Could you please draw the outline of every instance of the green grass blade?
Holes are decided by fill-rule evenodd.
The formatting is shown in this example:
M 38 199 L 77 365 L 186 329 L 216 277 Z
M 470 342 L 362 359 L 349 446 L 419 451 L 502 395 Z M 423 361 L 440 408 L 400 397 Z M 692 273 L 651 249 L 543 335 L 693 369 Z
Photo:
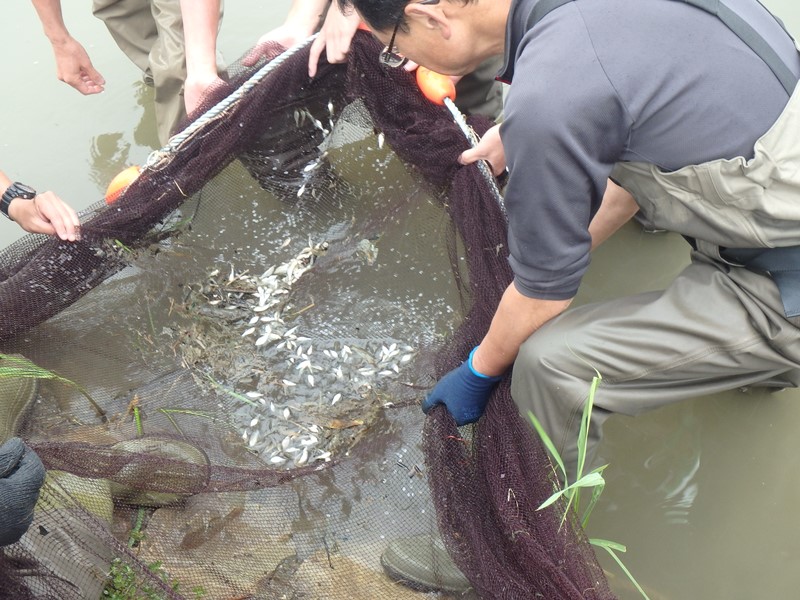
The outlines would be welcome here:
M 106 417 L 105 412 L 96 402 L 83 387 L 72 381 L 60 376 L 53 372 L 38 366 L 26 358 L 0 353 L 0 359 L 6 364 L 0 368 L 0 378 L 27 378 L 57 381 L 73 388 L 86 398 L 97 414 L 105 423 Z
M 243 395 L 226 388 L 212 378 L 210 375 L 206 375 L 206 377 L 215 388 L 243 402 L 255 407 L 259 407 L 260 405 Z
M 532 412 L 528 410 L 528 415 L 537 433 L 548 451 L 558 466 L 563 476 L 563 482 L 566 487 L 567 484 L 567 475 L 563 461 L 553 442 L 544 430 L 541 424 Z
M 584 510 L 583 517 L 581 521 L 581 526 L 585 529 L 588 524 L 589 518 L 603 491 L 605 486 L 605 481 L 602 484 L 598 485 L 593 488 L 592 495 L 588 504 Z M 605 465 L 591 472 L 601 472 L 609 465 Z
M 605 485 L 605 481 L 599 471 L 595 470 L 570 485 L 555 493 L 538 507 L 538 511 L 552 504 L 561 496 L 568 496 L 576 490 L 580 488 L 591 488 Z
M 611 556 L 645 600 L 650 600 L 649 597 L 636 580 L 632 574 L 623 563 L 616 553 L 617 551 L 624 552 L 627 550 L 623 545 L 603 539 L 592 538 L 589 540 L 592 545 L 605 549 Z
M 588 443 L 588 437 L 595 394 L 601 379 L 599 372 L 595 371 L 597 374 L 593 377 L 587 399 L 584 405 L 578 439 L 578 462 L 576 479 L 580 479 L 583 475 L 583 470 L 585 465 Z

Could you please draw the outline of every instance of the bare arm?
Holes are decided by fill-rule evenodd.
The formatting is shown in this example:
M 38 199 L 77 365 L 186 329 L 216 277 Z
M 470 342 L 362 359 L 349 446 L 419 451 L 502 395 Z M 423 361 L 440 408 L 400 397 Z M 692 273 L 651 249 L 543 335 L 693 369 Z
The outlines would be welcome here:
M 279 27 L 268 32 L 260 37 L 256 45 L 243 61 L 246 66 L 254 65 L 261 56 L 265 55 L 271 44 L 279 44 L 285 48 L 289 48 L 311 36 L 318 27 L 328 5 L 329 0 L 293 0 L 284 23 Z
M 323 25 L 319 35 L 314 41 L 310 50 L 309 63 L 309 76 L 313 78 L 316 74 L 318 61 L 324 49 L 326 52 L 326 57 L 329 63 L 334 64 L 345 62 L 353 38 L 360 22 L 360 16 L 353 10 L 344 14 L 335 2 L 329 8 Z
M 31 200 L 17 198 L 10 202 L 8 212 L 9 216 L 25 230 L 32 233 L 41 233 L 49 235 L 56 235 L 62 240 L 74 241 L 80 238 L 79 225 L 79 220 L 75 211 L 54 193 L 49 191 L 38 194 Z M 0 196 L 13 182 L 0 170 Z
M 507 370 L 515 360 L 520 347 L 524 341 L 546 322 L 563 312 L 573 300 L 561 300 L 555 301 L 530 298 L 521 294 L 512 283 L 505 291 L 493 318 L 490 328 L 473 357 L 473 366 L 478 372 L 490 376 L 500 375 Z
M 37 13 L 45 34 L 52 46 L 55 57 L 57 75 L 58 79 L 70 85 L 84 95 L 96 94 L 103 91 L 105 82 L 104 78 L 94 67 L 83 46 L 72 37 L 66 27 L 63 18 L 60 0 L 31 0 Z
M 514 362 L 521 344 L 546 322 L 563 312 L 570 304 L 572 300 L 551 301 L 526 297 L 520 293 L 512 282 L 505 292 L 495 313 L 490 329 L 473 357 L 473 366 L 481 373 L 492 376 L 501 374 Z M 593 249 L 609 237 L 635 214 L 639 208 L 632 196 L 619 186 L 609 180 L 607 188 L 600 208 L 589 226 Z
M 287 26 L 297 31 L 299 35 L 306 34 L 302 37 L 308 37 L 317 29 L 325 13 L 326 8 L 330 3 L 326 0 L 293 0 L 283 26 Z
M 184 100 L 187 113 L 191 113 L 198 105 L 203 95 L 210 87 L 223 83 L 217 72 L 216 51 L 217 36 L 219 28 L 220 0 L 180 0 L 181 11 L 183 23 L 187 71 L 187 75 L 184 87 Z
M 609 179 L 607 185 L 600 208 L 589 225 L 589 231 L 592 237 L 592 250 L 607 239 L 625 223 L 636 214 L 639 208 L 633 196 Z

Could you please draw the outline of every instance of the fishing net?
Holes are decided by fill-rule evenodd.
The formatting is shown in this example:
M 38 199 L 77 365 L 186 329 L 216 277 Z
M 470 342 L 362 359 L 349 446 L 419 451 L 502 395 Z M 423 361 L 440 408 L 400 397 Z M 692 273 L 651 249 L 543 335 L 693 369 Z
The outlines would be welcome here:
M 502 382 L 478 425 L 458 428 L 443 408 L 423 416 L 419 401 L 441 375 L 459 364 L 483 335 L 511 275 L 506 258 L 505 219 L 491 186 L 476 168 L 458 166 L 457 157 L 469 144 L 446 110 L 423 99 L 408 72 L 380 68 L 375 39 L 359 31 L 347 65 L 323 65 L 313 81 L 306 76 L 307 50 L 284 54 L 265 65 L 231 67 L 232 83 L 209 99 L 174 151 L 159 152 L 113 205 L 100 202 L 82 215 L 82 240 L 72 243 L 30 235 L 0 253 L 0 346 L 5 362 L 43 370 L 19 434 L 41 457 L 49 472 L 31 527 L 18 543 L 0 550 L 1 593 L 10 598 L 382 598 L 449 597 L 578 599 L 613 597 L 582 530 L 562 504 L 536 509 L 558 487 L 545 451 L 510 399 L 508 381 Z M 421 539 L 420 557 L 431 557 L 441 542 L 470 583 L 469 589 L 419 592 L 386 576 L 379 557 L 393 540 Z M 222 111 L 203 112 L 224 97 L 233 98 Z M 479 134 L 492 125 L 487 119 L 470 119 Z

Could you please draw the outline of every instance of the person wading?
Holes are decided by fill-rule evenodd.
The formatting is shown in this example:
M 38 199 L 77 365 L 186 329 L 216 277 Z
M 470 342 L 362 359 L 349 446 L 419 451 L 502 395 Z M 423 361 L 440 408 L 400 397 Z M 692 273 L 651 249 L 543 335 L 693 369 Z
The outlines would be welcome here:
M 559 448 L 571 474 L 576 470 L 578 421 L 595 371 L 601 374 L 590 431 L 590 451 L 597 448 L 604 421 L 613 413 L 636 414 L 685 399 L 756 384 L 795 387 L 800 383 L 800 196 L 800 53 L 781 23 L 756 0 L 414 0 L 338 0 L 345 6 L 352 5 L 386 47 L 380 57 L 389 66 L 407 58 L 446 75 L 464 75 L 494 53 L 505 53 L 500 78 L 511 83 L 504 108 L 505 122 L 487 133 L 478 147 L 462 154 L 463 164 L 486 158 L 498 173 L 507 165 L 508 259 L 515 275 L 498 306 L 486 336 L 459 367 L 444 376 L 423 401 L 424 411 L 447 409 L 460 426 L 480 419 L 496 383 L 513 366 L 511 393 L 524 420 L 532 410 Z M 691 246 L 691 262 L 666 289 L 570 309 L 590 260 L 590 252 L 638 211 L 655 227 L 683 234 Z

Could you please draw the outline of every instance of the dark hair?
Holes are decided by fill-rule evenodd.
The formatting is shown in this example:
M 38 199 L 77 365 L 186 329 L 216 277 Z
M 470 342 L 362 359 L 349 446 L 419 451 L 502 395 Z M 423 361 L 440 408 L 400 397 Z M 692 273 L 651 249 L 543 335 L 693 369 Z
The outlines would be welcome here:
M 340 9 L 344 12 L 351 7 L 358 11 L 362 18 L 373 28 L 380 31 L 394 28 L 400 18 L 403 27 L 405 6 L 409 3 L 409 0 L 337 0 Z

